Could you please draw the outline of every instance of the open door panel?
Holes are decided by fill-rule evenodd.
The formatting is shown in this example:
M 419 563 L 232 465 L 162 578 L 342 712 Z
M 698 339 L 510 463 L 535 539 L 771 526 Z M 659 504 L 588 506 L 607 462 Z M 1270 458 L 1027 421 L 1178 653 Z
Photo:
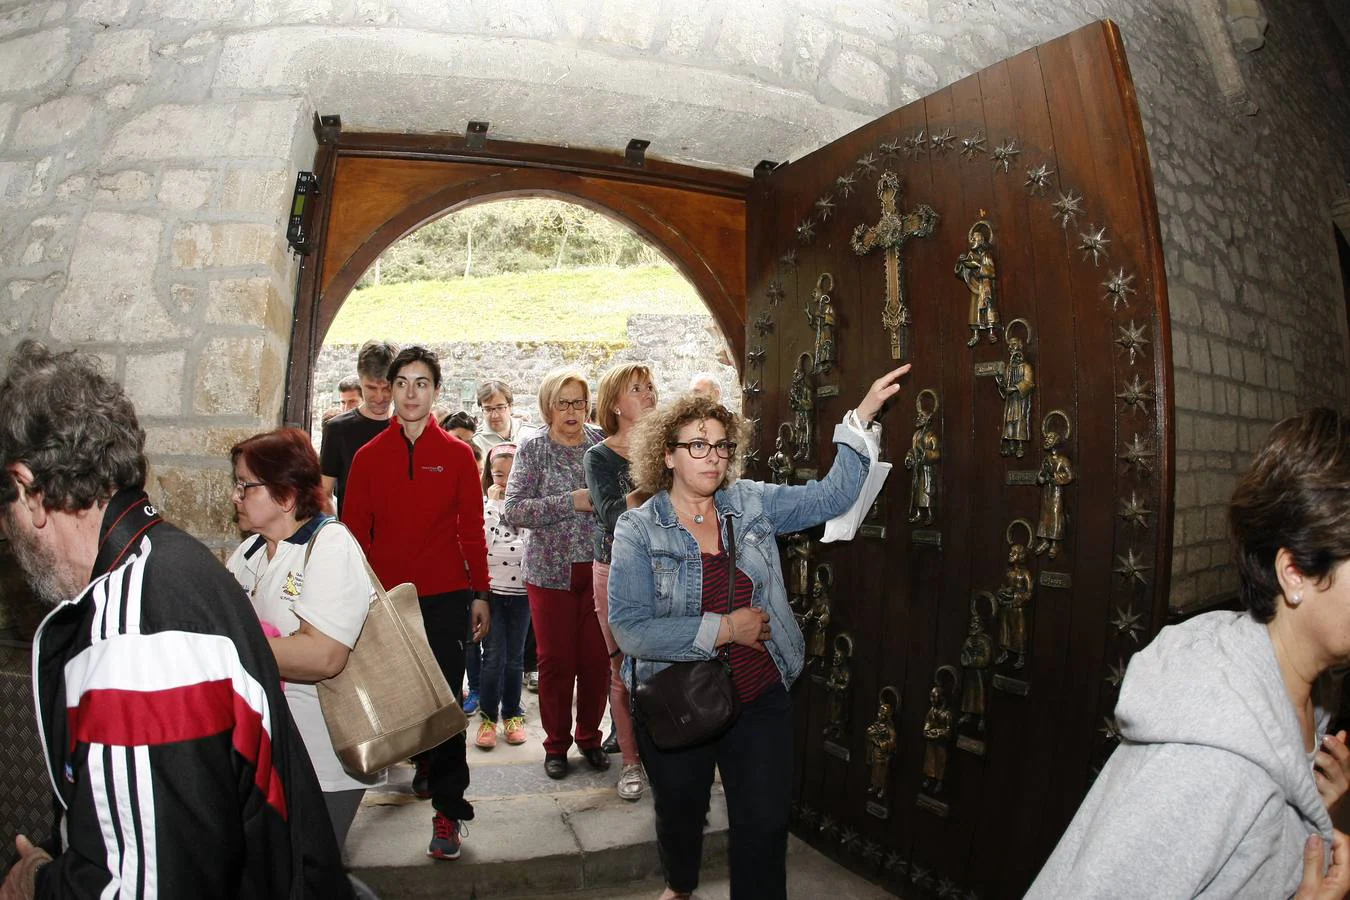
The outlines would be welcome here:
M 1112 712 L 1123 667 L 1164 623 L 1171 552 L 1172 451 L 1169 319 L 1150 167 L 1120 34 L 1102 21 L 1007 60 L 888 115 L 754 182 L 747 210 L 746 415 L 757 420 L 752 477 L 776 477 L 768 465 L 781 437 L 785 453 L 773 459 L 778 477 L 802 480 L 829 469 L 832 427 L 876 378 L 906 356 L 915 366 L 884 416 L 884 445 L 894 468 L 861 536 L 845 544 L 790 540 L 783 556 L 812 659 L 796 688 L 794 831 L 852 868 L 902 892 L 1011 897 L 1023 894 L 1115 744 Z

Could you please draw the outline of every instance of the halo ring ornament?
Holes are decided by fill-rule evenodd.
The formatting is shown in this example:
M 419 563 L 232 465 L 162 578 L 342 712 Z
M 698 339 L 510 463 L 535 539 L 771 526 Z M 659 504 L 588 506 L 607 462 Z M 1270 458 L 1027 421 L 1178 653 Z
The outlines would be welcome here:
M 980 616 L 979 604 L 982 599 L 986 600 L 988 604 L 988 618 L 993 619 L 997 617 L 997 602 L 993 594 L 988 591 L 979 591 L 972 596 L 970 606 L 971 613 L 976 616 Z
M 1071 434 L 1072 428 L 1070 420 L 1066 412 L 1061 409 L 1053 409 L 1044 416 L 1042 423 L 1042 433 L 1043 435 L 1049 431 L 1049 424 L 1052 418 L 1057 416 L 1063 420 L 1064 424 L 1064 428 L 1060 436 L 1062 440 L 1067 441 Z
M 878 703 L 888 703 L 887 698 L 888 693 L 892 699 L 889 704 L 893 711 L 898 710 L 900 706 L 900 696 L 897 688 L 891 685 L 882 686 L 878 694 Z
M 950 664 L 946 664 L 938 667 L 935 671 L 933 684 L 940 687 L 943 674 L 946 673 L 950 680 L 950 686 L 947 696 L 953 696 L 960 687 L 961 681 L 960 673 L 956 667 Z
M 1016 526 L 1020 524 L 1027 532 L 1027 539 L 1026 546 L 1030 546 L 1034 541 L 1035 537 L 1034 530 L 1030 523 L 1026 519 L 1020 518 L 1016 518 L 1010 523 L 1005 531 L 1005 541 L 1012 546 L 1015 542 L 1013 535 L 1013 531 Z
M 1004 328 L 1005 337 L 1011 337 L 1013 328 L 1020 323 L 1024 330 L 1024 335 L 1023 346 L 1029 347 L 1032 340 L 1032 328 L 1027 320 L 1021 317 L 1012 319 Z
M 916 397 L 915 406 L 917 412 L 931 417 L 938 411 L 940 404 L 938 395 L 932 388 L 925 388 L 920 391 Z M 923 402 L 924 396 L 928 396 L 932 398 L 932 405 L 931 409 L 926 409 Z
M 833 645 L 837 651 L 843 650 L 845 657 L 851 658 L 854 650 L 854 642 L 851 636 L 846 633 L 841 633 L 836 636 Z

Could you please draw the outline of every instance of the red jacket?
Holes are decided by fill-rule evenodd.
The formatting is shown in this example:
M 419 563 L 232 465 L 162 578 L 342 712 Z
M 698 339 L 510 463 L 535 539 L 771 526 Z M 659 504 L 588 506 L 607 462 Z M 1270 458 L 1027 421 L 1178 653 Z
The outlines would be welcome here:
M 356 452 L 347 480 L 341 518 L 355 536 L 386 590 L 403 582 L 413 582 L 420 597 L 460 590 L 489 591 L 481 482 L 473 453 L 466 443 L 444 431 L 431 416 L 417 441 L 410 445 L 396 416 L 387 429 Z

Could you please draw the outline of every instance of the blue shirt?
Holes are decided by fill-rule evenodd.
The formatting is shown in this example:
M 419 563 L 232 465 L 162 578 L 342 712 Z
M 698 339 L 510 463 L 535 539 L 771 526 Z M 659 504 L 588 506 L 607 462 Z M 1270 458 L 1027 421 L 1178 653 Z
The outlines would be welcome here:
M 637 678 L 644 682 L 672 662 L 712 659 L 721 615 L 701 612 L 702 562 L 698 541 L 679 522 L 667 491 L 661 491 L 637 509 L 621 514 L 615 530 L 609 584 L 609 621 L 617 643 L 625 655 L 623 678 L 631 679 L 633 659 L 637 657 Z M 805 655 L 805 640 L 789 606 L 776 536 L 805 529 L 847 512 L 859 494 L 869 466 L 864 435 L 844 423 L 835 428 L 834 440 L 840 451 L 825 478 L 802 485 L 782 485 L 742 480 L 716 492 L 714 499 L 726 546 L 728 516 L 734 521 L 737 570 L 749 576 L 754 586 L 752 605 L 769 611 L 772 638 L 765 644 L 788 688 L 801 672 Z

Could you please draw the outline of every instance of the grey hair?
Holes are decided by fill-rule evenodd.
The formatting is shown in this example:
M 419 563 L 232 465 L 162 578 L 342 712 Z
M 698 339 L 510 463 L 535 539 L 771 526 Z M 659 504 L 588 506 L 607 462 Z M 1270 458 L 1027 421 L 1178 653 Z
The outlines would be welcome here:
M 124 489 L 143 489 L 146 480 L 145 435 L 138 422 L 134 407 L 121 385 L 103 376 L 98 359 L 76 351 L 53 353 L 41 343 L 30 339 L 21 342 L 12 354 L 0 391 L 0 466 L 7 470 L 0 482 L 0 503 L 9 504 L 18 497 L 17 482 L 8 467 L 23 462 L 34 474 L 30 490 L 41 492 L 45 508 L 69 512 L 86 509 Z

